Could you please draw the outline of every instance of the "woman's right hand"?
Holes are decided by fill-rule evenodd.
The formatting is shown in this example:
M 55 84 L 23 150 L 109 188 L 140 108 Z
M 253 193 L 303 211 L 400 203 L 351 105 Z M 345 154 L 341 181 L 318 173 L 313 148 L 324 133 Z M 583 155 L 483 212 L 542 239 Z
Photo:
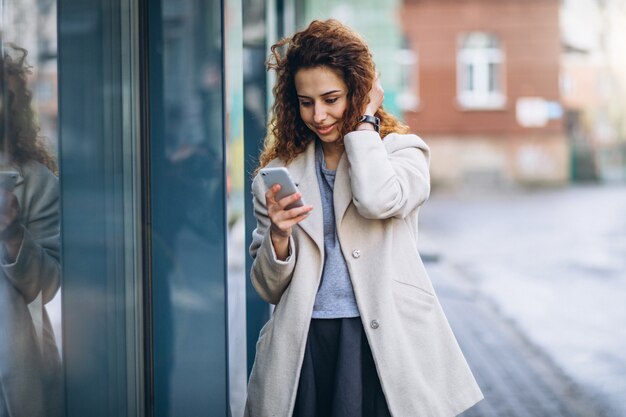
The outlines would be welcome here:
M 13 224 L 17 217 L 19 209 L 19 204 L 16 197 L 12 192 L 0 187 L 0 236 Z
M 278 184 L 274 184 L 265 194 L 267 211 L 271 222 L 270 230 L 272 242 L 278 259 L 285 260 L 288 256 L 289 238 L 292 232 L 292 227 L 307 217 L 314 206 L 306 205 L 289 209 L 285 208 L 300 199 L 302 193 L 298 192 L 276 201 L 276 195 L 282 187 Z
M 13 260 L 17 255 L 22 242 L 22 230 L 17 220 L 19 209 L 19 203 L 14 193 L 5 189 L 0 186 L 0 240 L 7 250 L 10 259 Z

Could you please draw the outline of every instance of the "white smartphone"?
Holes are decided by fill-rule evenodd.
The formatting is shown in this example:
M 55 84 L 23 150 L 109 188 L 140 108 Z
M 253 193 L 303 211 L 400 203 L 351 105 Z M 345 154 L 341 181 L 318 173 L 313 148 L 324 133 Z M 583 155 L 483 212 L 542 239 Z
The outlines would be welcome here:
M 263 168 L 260 170 L 260 174 L 264 181 L 265 185 L 269 188 L 276 184 L 280 184 L 281 188 L 277 194 L 275 199 L 279 200 L 293 194 L 298 191 L 297 187 L 291 178 L 288 170 L 284 167 L 277 167 L 275 168 Z M 305 201 L 301 198 L 285 208 L 289 209 L 303 206 Z
M 0 171 L 0 188 L 2 188 L 9 192 L 13 192 L 18 178 L 18 173 L 14 171 Z

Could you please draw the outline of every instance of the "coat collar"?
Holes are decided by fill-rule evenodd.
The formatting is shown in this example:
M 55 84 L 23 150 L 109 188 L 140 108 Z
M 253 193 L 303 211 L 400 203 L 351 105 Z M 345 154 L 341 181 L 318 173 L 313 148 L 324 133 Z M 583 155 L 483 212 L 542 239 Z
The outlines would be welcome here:
M 323 229 L 323 214 L 321 197 L 316 172 L 315 141 L 312 141 L 307 147 L 304 152 L 294 159 L 288 167 L 293 179 L 301 193 L 306 204 L 310 204 L 314 207 L 309 216 L 300 223 L 300 227 L 313 239 L 323 253 L 324 242 Z M 339 226 L 352 199 L 349 174 L 349 163 L 344 151 L 337 168 L 333 194 L 336 226 L 339 230 Z

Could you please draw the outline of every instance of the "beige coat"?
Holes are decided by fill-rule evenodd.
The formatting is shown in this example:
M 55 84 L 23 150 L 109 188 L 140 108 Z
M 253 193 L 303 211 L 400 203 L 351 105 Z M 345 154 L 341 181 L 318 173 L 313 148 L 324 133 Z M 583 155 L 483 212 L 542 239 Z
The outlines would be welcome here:
M 437 299 L 416 247 L 418 211 L 429 195 L 429 151 L 425 143 L 415 135 L 390 134 L 382 142 L 377 132 L 357 131 L 344 136 L 345 152 L 337 169 L 334 190 L 334 207 L 338 237 L 347 263 L 362 321 L 391 414 L 395 417 L 443 417 L 457 415 L 481 399 L 482 395 L 461 352 Z M 256 348 L 256 357 L 249 383 L 246 415 L 253 417 L 289 417 L 293 411 L 310 320 L 323 266 L 323 223 L 320 193 L 316 177 L 314 143 L 287 166 L 306 203 L 315 206 L 310 216 L 294 228 L 290 242 L 290 257 L 285 261 L 277 261 L 267 229 L 270 224 L 265 205 L 265 187 L 258 176 L 253 183 L 254 206 L 257 225 L 250 250 L 254 260 L 251 275 L 254 286 L 263 299 L 276 305 L 273 316 L 261 331 Z M 269 166 L 282 166 L 281 161 L 275 160 Z

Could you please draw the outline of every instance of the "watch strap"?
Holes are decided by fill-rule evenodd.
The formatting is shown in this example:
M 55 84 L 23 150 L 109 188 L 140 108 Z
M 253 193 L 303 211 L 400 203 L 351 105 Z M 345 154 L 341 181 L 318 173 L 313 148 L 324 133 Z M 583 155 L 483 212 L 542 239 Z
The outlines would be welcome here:
M 377 133 L 380 133 L 380 119 L 377 117 L 369 115 L 364 115 L 359 119 L 359 123 L 368 123 L 372 125 Z

